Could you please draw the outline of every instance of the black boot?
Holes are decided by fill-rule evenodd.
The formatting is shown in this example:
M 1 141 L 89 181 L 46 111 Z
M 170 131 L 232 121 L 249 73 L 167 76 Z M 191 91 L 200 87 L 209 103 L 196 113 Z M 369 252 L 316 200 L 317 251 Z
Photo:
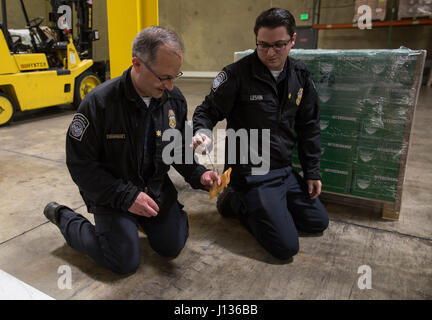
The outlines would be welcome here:
M 66 208 L 70 209 L 69 208 L 63 205 L 61 205 L 55 202 L 49 202 L 45 207 L 43 212 L 45 216 L 49 221 L 58 226 L 59 226 L 60 219 L 60 209 Z
M 229 186 L 224 189 L 220 195 L 218 195 L 217 202 L 217 209 L 218 211 L 223 217 L 228 218 L 238 218 L 238 216 L 237 212 L 233 209 L 232 205 L 232 201 L 234 196 L 234 190 L 230 187 Z

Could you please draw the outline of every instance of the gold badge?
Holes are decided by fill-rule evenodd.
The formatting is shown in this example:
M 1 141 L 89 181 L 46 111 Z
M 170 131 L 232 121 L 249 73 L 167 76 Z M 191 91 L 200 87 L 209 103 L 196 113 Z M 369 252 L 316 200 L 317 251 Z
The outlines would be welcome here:
M 301 101 L 303 92 L 303 88 L 300 88 L 298 92 L 296 102 L 297 106 L 299 106 Z
M 288 99 L 291 99 L 291 93 L 288 94 Z
M 162 135 L 161 130 L 157 130 L 156 133 L 157 136 L 160 137 Z
M 171 108 L 168 113 L 169 123 L 169 127 L 171 128 L 175 128 L 176 126 L 176 120 L 174 112 Z

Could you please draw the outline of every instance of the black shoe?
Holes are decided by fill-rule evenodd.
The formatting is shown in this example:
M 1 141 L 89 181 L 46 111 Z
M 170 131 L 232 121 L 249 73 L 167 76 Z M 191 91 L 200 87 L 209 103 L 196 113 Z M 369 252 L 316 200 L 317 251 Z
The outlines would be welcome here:
M 224 189 L 220 195 L 218 195 L 217 202 L 217 209 L 218 211 L 223 217 L 228 218 L 238 218 L 238 214 L 237 213 L 232 207 L 232 200 L 234 193 L 233 189 L 230 187 L 228 187 Z
M 49 202 L 45 207 L 43 212 L 45 216 L 49 221 L 58 226 L 59 225 L 59 221 L 60 209 L 64 208 L 68 208 L 65 206 L 57 204 L 59 203 L 53 202 Z

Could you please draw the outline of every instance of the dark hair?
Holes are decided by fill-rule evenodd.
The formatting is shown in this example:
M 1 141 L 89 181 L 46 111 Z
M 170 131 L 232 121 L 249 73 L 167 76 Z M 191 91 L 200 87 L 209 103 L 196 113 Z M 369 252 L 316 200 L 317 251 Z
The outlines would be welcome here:
M 174 31 L 158 26 L 152 26 L 147 28 L 140 31 L 137 35 L 133 41 L 132 48 L 132 53 L 133 57 L 137 57 L 148 63 L 152 64 L 156 59 L 157 51 L 161 45 L 166 45 L 170 47 L 174 50 L 184 51 L 183 43 L 178 35 Z
M 288 34 L 292 37 L 295 31 L 295 19 L 291 13 L 288 10 L 280 8 L 272 8 L 263 12 L 257 17 L 255 25 L 254 30 L 256 37 L 260 28 L 265 27 L 273 29 L 281 26 L 285 26 Z

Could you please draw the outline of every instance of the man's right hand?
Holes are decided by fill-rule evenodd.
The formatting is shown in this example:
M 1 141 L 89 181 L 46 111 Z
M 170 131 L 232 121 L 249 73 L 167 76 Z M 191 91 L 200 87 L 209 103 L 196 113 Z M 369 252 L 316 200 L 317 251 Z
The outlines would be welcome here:
M 206 155 L 206 146 L 207 148 L 210 144 L 211 146 L 212 139 L 211 139 L 207 136 L 203 134 L 197 133 L 193 138 L 192 140 L 193 150 L 203 155 Z
M 149 196 L 145 193 L 144 192 L 140 192 L 134 203 L 132 205 L 128 210 L 130 212 L 141 216 L 150 217 L 156 216 L 158 214 L 159 208 L 155 201 Z

